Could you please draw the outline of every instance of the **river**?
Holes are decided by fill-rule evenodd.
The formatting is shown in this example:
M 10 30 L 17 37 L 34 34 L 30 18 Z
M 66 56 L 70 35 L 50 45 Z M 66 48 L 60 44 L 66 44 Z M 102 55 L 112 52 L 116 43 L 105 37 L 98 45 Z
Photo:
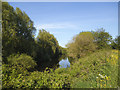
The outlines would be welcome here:
M 65 58 L 60 60 L 59 63 L 59 68 L 65 68 L 70 67 L 70 63 L 68 59 L 68 57 Z

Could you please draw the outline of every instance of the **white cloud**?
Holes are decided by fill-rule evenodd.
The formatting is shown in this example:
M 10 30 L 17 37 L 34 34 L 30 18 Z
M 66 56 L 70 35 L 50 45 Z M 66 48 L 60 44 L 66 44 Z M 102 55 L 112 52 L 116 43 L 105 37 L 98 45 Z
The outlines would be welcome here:
M 34 26 L 38 29 L 57 29 L 70 28 L 76 28 L 77 26 L 73 24 L 69 23 L 52 23 L 50 24 L 44 24 L 36 25 Z

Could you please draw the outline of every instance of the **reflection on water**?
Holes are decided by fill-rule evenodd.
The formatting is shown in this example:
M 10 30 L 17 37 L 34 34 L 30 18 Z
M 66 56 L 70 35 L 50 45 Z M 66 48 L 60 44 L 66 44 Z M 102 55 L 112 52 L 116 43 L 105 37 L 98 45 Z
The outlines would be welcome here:
M 70 63 L 67 57 L 63 59 L 59 62 L 60 67 L 59 65 L 60 68 L 65 68 L 70 67 Z
M 72 59 L 66 55 L 62 55 L 56 58 L 57 59 L 50 61 L 52 62 L 47 62 L 37 63 L 40 65 L 36 66 L 36 69 L 40 71 L 44 71 L 46 68 L 46 67 L 54 69 L 54 70 L 58 68 L 65 68 L 70 67 L 71 61 Z

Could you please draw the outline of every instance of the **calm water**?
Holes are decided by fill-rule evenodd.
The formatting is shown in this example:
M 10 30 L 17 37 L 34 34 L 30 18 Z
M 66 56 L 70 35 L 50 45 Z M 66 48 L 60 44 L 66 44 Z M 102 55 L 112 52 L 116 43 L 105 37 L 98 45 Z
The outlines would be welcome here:
M 65 68 L 70 67 L 70 63 L 68 59 L 69 58 L 64 58 L 66 59 L 62 59 L 59 63 L 60 67 L 59 65 L 60 68 Z

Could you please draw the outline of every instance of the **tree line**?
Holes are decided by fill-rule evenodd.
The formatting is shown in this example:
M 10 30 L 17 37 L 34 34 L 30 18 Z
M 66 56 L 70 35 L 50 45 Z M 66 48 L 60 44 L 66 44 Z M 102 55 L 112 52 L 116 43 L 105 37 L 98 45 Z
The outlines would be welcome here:
M 119 40 L 120 37 L 119 36 L 113 40 L 111 35 L 102 28 L 101 28 L 96 31 L 81 32 L 77 35 L 73 37 L 72 41 L 65 46 L 67 47 L 66 49 L 60 46 L 58 42 L 54 36 L 45 30 L 44 29 L 40 30 L 38 35 L 35 39 L 35 35 L 36 29 L 33 22 L 26 13 L 18 8 L 15 9 L 6 2 L 3 2 L 2 5 L 2 53 L 3 63 L 8 63 L 7 57 L 8 57 L 11 55 L 19 53 L 20 54 L 25 54 L 31 56 L 37 64 L 37 66 L 39 66 L 43 65 L 44 62 L 47 65 L 48 62 L 48 66 L 52 63 L 58 63 L 58 59 L 60 55 L 65 54 L 73 58 L 79 58 L 84 56 L 97 50 L 106 48 L 119 49 L 120 49 Z
M 39 30 L 39 33 L 37 37 L 35 39 L 35 33 L 36 29 L 33 22 L 29 17 L 24 11 L 22 11 L 18 8 L 15 9 L 6 2 L 3 2 L 2 5 L 2 56 L 4 65 L 9 63 L 7 58 L 11 56 L 15 56 L 15 54 L 20 54 L 18 55 L 24 54 L 29 56 L 33 58 L 33 59 L 37 64 L 37 66 L 39 66 L 43 65 L 43 63 L 47 65 L 48 67 L 53 65 L 57 63 L 59 61 L 55 58 L 57 58 L 61 55 L 64 54 L 64 48 L 63 48 L 60 46 L 59 46 L 58 42 L 54 36 L 45 30 Z M 21 61 L 22 63 L 22 60 Z M 52 65 L 51 64 L 52 62 Z
M 120 46 L 119 44 L 120 40 L 120 36 L 118 36 L 114 39 L 112 39 L 112 36 L 102 28 L 101 28 L 96 31 L 91 31 L 81 32 L 77 35 L 73 37 L 72 41 L 70 42 L 66 45 L 67 49 L 68 55 L 69 56 L 75 59 L 78 59 L 87 55 L 101 49 L 119 49 L 120 51 Z

